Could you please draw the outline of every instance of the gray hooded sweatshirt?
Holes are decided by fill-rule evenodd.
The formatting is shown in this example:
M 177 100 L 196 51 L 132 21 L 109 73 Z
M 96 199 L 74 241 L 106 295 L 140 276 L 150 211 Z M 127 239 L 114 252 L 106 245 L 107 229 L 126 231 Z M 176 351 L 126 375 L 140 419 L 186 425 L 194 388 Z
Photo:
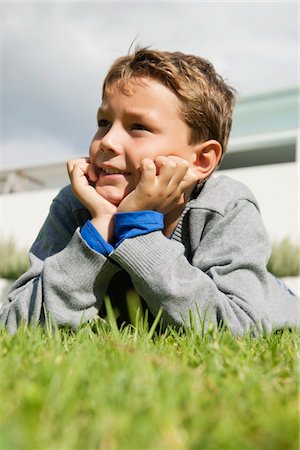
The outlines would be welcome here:
M 136 290 L 146 302 L 151 313 L 155 316 L 162 307 L 164 325 L 171 324 L 176 326 L 189 325 L 190 311 L 199 330 L 211 323 L 216 327 L 224 324 L 237 336 L 251 330 L 258 333 L 285 327 L 300 327 L 299 298 L 284 289 L 266 269 L 270 253 L 270 244 L 262 221 L 257 203 L 252 193 L 244 185 L 225 176 L 210 177 L 198 195 L 190 199 L 182 214 L 171 239 L 166 238 L 160 230 L 125 240 L 107 257 L 92 250 L 81 236 L 80 229 L 90 217 L 89 211 L 74 197 L 70 185 L 63 188 L 53 202 L 48 216 L 36 240 L 30 250 L 30 269 L 14 283 L 7 298 L 0 311 L 0 323 L 14 333 L 21 321 L 44 323 L 45 310 L 58 325 L 70 325 L 75 329 L 84 320 L 89 321 L 98 315 L 112 277 L 122 269 L 128 273 Z

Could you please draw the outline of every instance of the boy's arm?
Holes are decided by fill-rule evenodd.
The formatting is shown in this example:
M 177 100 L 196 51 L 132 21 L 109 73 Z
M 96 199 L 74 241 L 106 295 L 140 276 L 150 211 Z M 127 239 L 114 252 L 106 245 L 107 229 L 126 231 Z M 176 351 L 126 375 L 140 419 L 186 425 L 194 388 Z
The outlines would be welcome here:
M 250 328 L 268 328 L 267 318 L 270 317 L 268 301 L 268 286 L 266 264 L 269 253 L 268 241 L 257 210 L 253 204 L 244 200 L 238 204 L 224 217 L 218 218 L 212 228 L 203 237 L 189 262 L 185 254 L 185 248 L 181 243 L 168 239 L 159 231 L 125 240 L 109 257 L 122 266 L 130 275 L 137 290 L 147 303 L 149 308 L 155 316 L 162 307 L 165 324 L 189 325 L 189 315 L 191 311 L 199 330 L 206 320 L 205 328 L 210 320 L 214 325 L 227 324 L 234 334 L 242 334 Z M 207 214 L 207 219 L 212 216 L 210 211 L 192 210 L 190 219 L 196 227 L 203 219 L 203 214 Z
M 300 326 L 297 298 L 289 298 L 286 305 L 281 304 L 282 294 L 270 279 L 266 266 L 270 253 L 270 245 L 257 207 L 251 199 L 238 195 L 224 214 L 208 209 L 190 209 L 189 226 L 197 229 L 206 220 L 207 229 L 203 226 L 197 240 L 197 245 L 193 242 L 192 256 L 187 259 L 186 250 L 182 244 L 166 238 L 160 230 L 124 240 L 109 257 L 116 262 L 129 273 L 137 290 L 147 303 L 154 316 L 162 307 L 165 323 L 180 325 L 189 324 L 190 311 L 199 329 L 205 322 L 205 328 L 210 320 L 216 327 L 225 323 L 234 334 L 242 334 L 247 330 L 268 330 L 278 325 Z M 155 190 L 151 188 L 151 175 L 143 187 L 148 209 L 153 209 L 149 203 L 153 198 L 154 204 L 159 199 L 152 196 Z M 168 191 L 160 188 L 158 196 L 167 209 L 169 200 L 174 205 L 174 199 L 168 197 Z M 181 225 L 189 236 L 186 219 Z M 157 184 L 159 180 L 153 173 L 152 180 Z M 138 199 L 142 208 L 142 194 Z M 127 196 L 123 205 L 126 211 Z M 127 203 L 134 211 L 134 205 Z M 133 193 L 131 200 L 137 193 Z
M 120 269 L 104 256 L 93 250 L 87 245 L 79 230 L 79 220 L 75 220 L 73 205 L 76 200 L 71 191 L 70 186 L 62 190 L 51 206 L 49 214 L 37 238 L 30 251 L 30 269 L 15 282 L 0 312 L 0 323 L 7 326 L 12 334 L 15 331 L 21 321 L 36 322 L 43 322 L 43 309 L 45 309 L 59 325 L 69 324 L 73 327 L 77 327 L 82 320 L 89 320 L 97 314 L 102 302 L 108 284 L 113 274 Z M 81 213 L 77 205 L 77 214 Z M 87 212 L 82 207 L 81 212 Z

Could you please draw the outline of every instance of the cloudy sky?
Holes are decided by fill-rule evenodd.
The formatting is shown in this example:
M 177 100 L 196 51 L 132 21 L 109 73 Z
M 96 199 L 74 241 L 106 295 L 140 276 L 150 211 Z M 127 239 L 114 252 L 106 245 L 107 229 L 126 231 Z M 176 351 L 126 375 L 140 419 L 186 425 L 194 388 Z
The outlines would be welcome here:
M 193 53 L 210 59 L 216 68 L 229 83 L 237 88 L 241 96 L 297 86 L 298 80 L 298 60 L 298 19 L 297 2 L 200 2 L 93 2 L 89 3 L 73 2 L 2 2 L 1 51 L 2 66 L 1 105 L 3 120 L 1 132 L 1 167 L 34 165 L 45 162 L 66 160 L 74 156 L 87 154 L 90 140 L 96 129 L 96 110 L 99 105 L 102 79 L 115 57 L 126 54 L 134 38 L 139 45 L 149 45 L 157 49 Z

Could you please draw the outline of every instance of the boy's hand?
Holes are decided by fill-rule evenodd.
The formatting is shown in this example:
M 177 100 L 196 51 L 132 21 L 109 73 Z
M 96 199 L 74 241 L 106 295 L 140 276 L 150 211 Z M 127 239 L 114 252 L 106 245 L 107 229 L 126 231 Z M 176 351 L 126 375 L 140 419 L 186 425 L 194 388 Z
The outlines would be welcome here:
M 135 189 L 123 199 L 118 208 L 118 212 L 124 212 L 144 210 L 154 210 L 166 214 L 177 207 L 185 204 L 187 200 L 185 194 L 190 194 L 197 181 L 196 177 L 189 168 L 189 163 L 185 160 L 181 158 L 173 156 L 166 157 L 164 156 L 158 156 L 154 162 L 148 158 L 143 159 L 141 163 L 141 178 Z
M 92 221 L 91 221 L 105 239 L 109 242 L 113 234 L 113 221 L 112 219 L 117 210 L 116 206 L 112 204 L 97 193 L 95 188 L 90 184 L 97 181 L 97 176 L 93 167 L 89 159 L 84 157 L 76 160 L 69 160 L 67 163 L 67 168 L 72 187 L 73 193 L 79 200 L 89 211 L 92 217 Z

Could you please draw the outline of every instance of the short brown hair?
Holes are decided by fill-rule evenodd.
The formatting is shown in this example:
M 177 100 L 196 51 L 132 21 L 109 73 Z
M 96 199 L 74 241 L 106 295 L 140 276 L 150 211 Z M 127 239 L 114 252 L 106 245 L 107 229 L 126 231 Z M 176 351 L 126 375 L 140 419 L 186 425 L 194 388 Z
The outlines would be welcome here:
M 232 114 L 236 96 L 236 91 L 225 83 L 223 79 L 215 70 L 212 64 L 203 58 L 178 52 L 157 51 L 146 48 L 141 48 L 126 56 L 120 57 L 114 62 L 104 80 L 102 96 L 108 94 L 116 82 L 121 89 L 125 89 L 127 81 L 132 78 L 147 77 L 157 80 L 174 92 L 181 103 L 181 109 L 180 113 L 184 121 L 191 129 L 190 143 L 195 144 L 199 142 L 215 139 L 221 144 L 224 154 L 226 150 L 232 122 Z

